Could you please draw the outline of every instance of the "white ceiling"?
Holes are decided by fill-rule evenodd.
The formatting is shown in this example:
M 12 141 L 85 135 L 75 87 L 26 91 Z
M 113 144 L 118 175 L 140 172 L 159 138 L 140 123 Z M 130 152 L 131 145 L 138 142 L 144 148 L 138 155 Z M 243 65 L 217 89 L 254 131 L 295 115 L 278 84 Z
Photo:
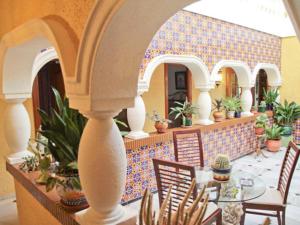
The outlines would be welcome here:
M 222 20 L 268 33 L 281 37 L 294 36 L 296 35 L 294 29 L 283 4 L 282 0 L 201 0 L 183 9 L 185 10 Z

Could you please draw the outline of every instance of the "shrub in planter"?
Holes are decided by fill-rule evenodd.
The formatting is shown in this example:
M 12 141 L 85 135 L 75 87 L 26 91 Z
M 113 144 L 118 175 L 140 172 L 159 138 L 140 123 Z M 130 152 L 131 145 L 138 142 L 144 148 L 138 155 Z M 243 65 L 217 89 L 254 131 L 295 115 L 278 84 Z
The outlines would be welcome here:
M 240 99 L 239 99 L 235 97 L 232 98 L 230 97 L 227 98 L 223 100 L 223 105 L 226 111 L 226 115 L 228 119 L 234 118 L 235 114 L 235 111 L 241 107 L 241 104 Z
M 56 101 L 57 109 L 52 108 L 49 115 L 42 110 L 38 110 L 41 118 L 42 126 L 38 132 L 48 140 L 43 143 L 45 147 L 51 154 L 57 166 L 55 169 L 55 174 L 50 176 L 47 180 L 46 185 L 47 192 L 56 187 L 61 198 L 62 203 L 70 207 L 83 208 L 87 208 L 87 203 L 82 192 L 79 177 L 77 165 L 79 142 L 84 128 L 86 124 L 87 120 L 79 111 L 69 107 L 69 102 L 67 98 L 62 99 L 58 91 L 53 89 L 54 96 Z
M 278 126 L 277 124 L 273 124 L 271 127 L 267 128 L 266 129 L 266 145 L 268 150 L 274 152 L 280 151 L 279 150 L 281 146 L 281 139 L 282 131 L 283 131 L 282 127 Z
M 151 116 L 147 115 L 148 118 L 154 122 L 154 125 L 158 133 L 164 133 L 166 132 L 168 127 L 168 123 L 171 123 L 171 121 L 167 119 L 161 117 L 159 113 L 158 112 L 154 110 Z
M 213 114 L 214 120 L 216 122 L 220 122 L 224 120 L 223 109 L 223 105 L 222 101 L 224 100 L 220 99 L 215 99 L 214 103 L 213 101 L 214 109 L 212 110 L 215 110 Z
M 255 127 L 254 125 L 255 129 L 255 133 L 256 135 L 260 135 L 264 134 L 265 130 L 268 120 L 268 116 L 266 114 L 262 114 L 257 117 L 256 116 Z
M 266 103 L 266 106 L 267 110 L 273 110 L 274 106 L 279 95 L 278 89 L 271 90 L 267 91 L 264 89 L 263 88 L 264 99 Z
M 184 103 L 183 103 L 176 101 L 174 103 L 178 105 L 175 107 L 171 107 L 171 110 L 170 115 L 173 114 L 175 114 L 175 119 L 182 117 L 182 120 L 183 126 L 192 126 L 192 116 L 197 113 L 197 107 L 190 103 L 186 97 L 186 99 Z

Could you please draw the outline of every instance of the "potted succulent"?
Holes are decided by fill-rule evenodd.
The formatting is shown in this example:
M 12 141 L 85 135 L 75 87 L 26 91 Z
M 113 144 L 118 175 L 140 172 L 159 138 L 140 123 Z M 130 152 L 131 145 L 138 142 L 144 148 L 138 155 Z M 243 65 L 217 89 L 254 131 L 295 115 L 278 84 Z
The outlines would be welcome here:
M 275 113 L 274 117 L 276 122 L 283 128 L 282 139 L 282 145 L 286 147 L 287 147 L 289 142 L 292 138 L 293 124 L 300 115 L 300 106 L 294 102 L 290 102 L 290 104 L 286 99 L 283 104 L 278 103 L 276 104 Z
M 178 105 L 175 107 L 171 107 L 171 110 L 170 115 L 173 114 L 175 114 L 175 119 L 179 118 L 181 115 L 182 119 L 182 123 L 184 127 L 187 127 L 192 126 L 192 115 L 196 114 L 197 112 L 197 107 L 190 103 L 186 97 L 186 99 L 184 103 L 183 103 L 176 101 L 174 102 Z
M 213 110 L 215 110 L 213 114 L 214 120 L 215 122 L 219 122 L 224 120 L 223 109 L 223 105 L 222 101 L 224 100 L 221 99 L 215 99 L 214 104 L 213 102 L 214 108 Z
M 264 99 L 266 103 L 266 109 L 269 110 L 273 110 L 275 102 L 279 95 L 279 93 L 278 89 L 271 90 L 267 91 L 264 89 L 263 88 Z
M 266 146 L 269 151 L 275 152 L 279 151 L 279 150 L 281 146 L 281 137 L 283 129 L 283 128 L 277 125 L 278 124 L 274 124 L 270 127 L 266 128 Z
M 266 110 L 266 102 L 265 101 L 261 101 L 258 107 L 258 112 L 260 112 L 264 113 Z
M 171 121 L 167 119 L 161 117 L 159 113 L 158 112 L 154 110 L 151 116 L 150 117 L 147 113 L 147 117 L 155 123 L 154 125 L 157 131 L 157 133 L 164 133 L 166 132 L 168 127 L 168 123 L 171 123 Z
M 229 156 L 224 154 L 218 154 L 216 157 L 212 166 L 213 173 L 213 177 L 215 180 L 222 181 L 227 181 L 230 179 L 231 167 L 230 163 Z
M 265 133 L 265 129 L 268 121 L 268 116 L 266 114 L 262 114 L 256 117 L 256 119 L 254 129 L 255 127 L 255 134 L 258 135 L 263 135 Z
M 62 99 L 58 91 L 53 88 L 53 92 L 56 100 L 57 109 L 53 109 L 49 115 L 44 110 L 39 110 L 42 125 L 40 130 L 38 131 L 43 137 L 47 138 L 47 142 L 42 142 L 44 145 L 46 150 L 50 152 L 56 165 L 54 172 L 47 180 L 46 185 L 46 190 L 49 191 L 56 187 L 56 191 L 61 198 L 61 203 L 68 207 L 79 209 L 88 207 L 88 205 L 81 188 L 78 171 L 77 164 L 78 151 L 80 139 L 87 121 L 85 117 L 76 110 L 69 107 L 69 102 L 67 98 Z
M 241 105 L 240 100 L 238 98 L 234 97 L 233 98 L 229 97 L 223 100 L 223 105 L 226 111 L 226 115 L 228 119 L 230 119 L 234 118 L 235 114 L 235 112 Z

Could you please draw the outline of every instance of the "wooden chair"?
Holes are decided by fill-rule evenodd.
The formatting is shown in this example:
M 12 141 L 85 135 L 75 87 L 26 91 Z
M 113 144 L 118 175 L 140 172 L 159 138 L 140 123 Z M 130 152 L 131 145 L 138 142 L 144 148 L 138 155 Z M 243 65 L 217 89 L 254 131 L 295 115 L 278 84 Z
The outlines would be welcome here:
M 246 213 L 270 216 L 277 217 L 278 223 L 280 225 L 282 224 L 285 225 L 285 215 L 287 199 L 290 185 L 293 175 L 299 156 L 300 151 L 296 144 L 290 142 L 285 155 L 282 165 L 278 184 L 278 188 L 275 190 L 271 189 L 267 189 L 264 195 L 256 199 L 249 201 L 243 203 L 244 214 L 241 221 L 242 225 L 244 224 L 245 216 Z M 260 211 L 253 211 L 248 209 L 258 210 Z M 271 211 L 270 213 L 263 211 Z
M 156 177 L 158 191 L 159 201 L 160 207 L 167 195 L 168 189 L 172 184 L 172 209 L 178 208 L 179 203 L 181 202 L 190 186 L 192 180 L 196 177 L 195 172 L 195 167 L 183 164 L 176 162 L 157 159 L 153 159 L 153 163 Z M 203 225 L 211 224 L 215 221 L 217 225 L 222 225 L 222 210 L 218 208 L 216 204 L 212 203 L 209 203 L 208 206 L 203 223 Z M 195 188 L 187 204 L 189 206 L 197 196 L 197 188 Z
M 201 138 L 201 134 L 199 129 L 194 129 L 192 130 L 174 131 L 173 134 L 174 149 L 175 159 L 176 161 L 190 165 L 198 167 L 204 167 L 203 150 L 202 142 Z

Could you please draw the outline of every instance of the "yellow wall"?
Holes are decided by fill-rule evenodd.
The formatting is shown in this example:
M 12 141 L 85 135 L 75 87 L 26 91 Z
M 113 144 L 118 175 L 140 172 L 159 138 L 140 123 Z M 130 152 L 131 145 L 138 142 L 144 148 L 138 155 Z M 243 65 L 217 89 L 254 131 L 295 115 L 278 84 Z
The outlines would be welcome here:
M 32 0 L 28 1 L 24 0 L 0 0 L 0 37 L 20 25 L 32 19 L 45 17 L 47 16 L 58 17 L 66 23 L 73 34 L 78 43 L 80 39 L 88 16 L 95 1 L 96 0 L 83 0 L 79 1 L 71 0 Z M 12 194 L 14 191 L 12 178 L 6 171 L 4 157 L 9 154 L 9 149 L 4 138 L 3 131 L 3 119 L 0 119 L 0 195 L 0 199 Z M 31 99 L 25 102 L 24 104 L 28 111 L 32 122 L 32 128 L 34 128 L 33 123 L 32 104 Z M 2 101 L 0 101 L 0 115 L 3 115 L 6 104 Z
M 152 76 L 149 91 L 144 93 L 142 97 L 145 103 L 146 111 L 150 115 L 152 114 L 153 110 L 156 110 L 163 118 L 165 115 L 165 94 L 164 89 L 165 91 L 164 82 L 164 64 L 161 64 L 161 65 L 157 67 Z M 156 131 L 154 127 L 154 122 L 148 119 L 146 119 L 146 124 L 145 122 L 144 130 L 147 132 L 151 132 Z
M 294 101 L 300 104 L 300 95 L 298 89 L 299 91 L 300 81 L 300 45 L 299 40 L 295 37 L 289 37 L 287 38 L 283 38 L 282 40 L 281 63 L 281 70 L 283 83 L 281 89 L 280 87 L 281 100 L 282 102 L 285 98 L 289 101 Z

